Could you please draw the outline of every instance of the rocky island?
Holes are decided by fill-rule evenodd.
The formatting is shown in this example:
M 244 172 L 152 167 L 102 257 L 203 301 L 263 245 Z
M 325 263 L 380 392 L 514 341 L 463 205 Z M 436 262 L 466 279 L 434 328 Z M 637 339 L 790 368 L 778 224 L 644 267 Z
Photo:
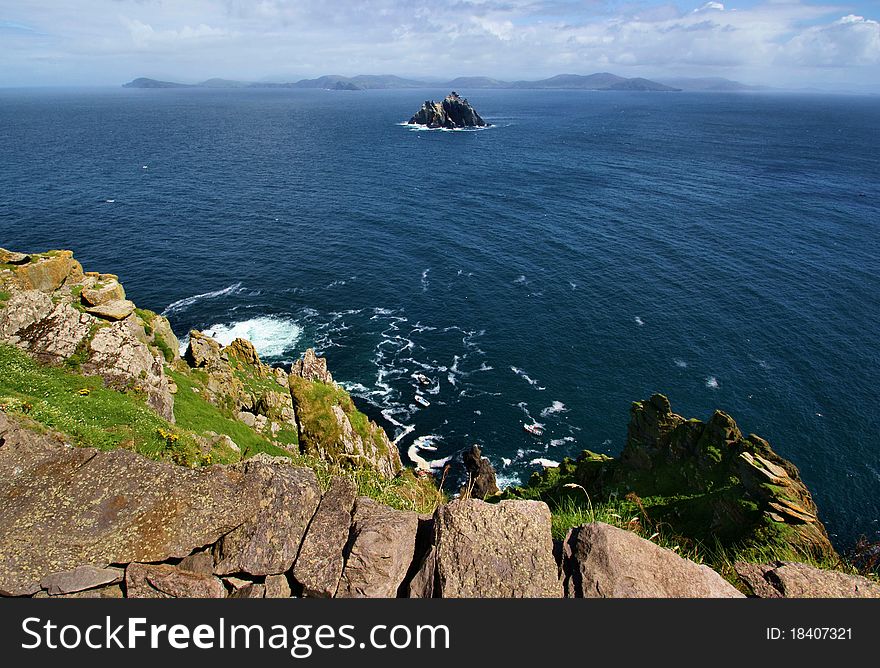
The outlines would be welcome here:
M 453 91 L 441 102 L 430 100 L 424 102 L 422 107 L 409 121 L 409 125 L 419 125 L 434 129 L 450 129 L 484 127 L 488 125 L 469 103 L 467 99 L 463 98 Z
M 627 445 L 618 460 L 588 452 L 533 477 L 526 486 L 499 491 L 492 466 L 474 446 L 458 459 L 466 481 L 452 501 L 430 476 L 420 477 L 402 465 L 396 446 L 333 379 L 325 360 L 309 350 L 288 368 L 266 366 L 249 340 L 237 339 L 227 346 L 200 332 L 192 331 L 183 355 L 169 320 L 130 301 L 117 275 L 85 271 L 70 251 L 23 253 L 0 249 L 0 595 L 38 598 L 539 597 L 880 597 L 878 581 L 859 575 L 837 555 L 797 469 L 756 435 L 742 435 L 732 418 L 719 410 L 706 422 L 677 416 L 662 394 L 632 405 Z

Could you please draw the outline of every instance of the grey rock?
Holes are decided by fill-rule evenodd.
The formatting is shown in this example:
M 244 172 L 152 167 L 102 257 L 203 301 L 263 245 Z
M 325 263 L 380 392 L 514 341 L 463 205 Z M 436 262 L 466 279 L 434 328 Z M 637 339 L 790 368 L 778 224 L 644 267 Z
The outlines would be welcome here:
M 95 306 L 89 307 L 86 309 L 88 313 L 104 320 L 117 321 L 125 319 L 134 312 L 135 304 L 128 300 L 120 299 L 110 301 L 101 303 Z
M 81 298 L 83 302 L 93 307 L 113 302 L 125 300 L 126 296 L 122 286 L 117 280 L 111 280 L 103 284 L 98 284 L 92 287 L 85 287 L 81 292 Z
M 310 469 L 292 467 L 286 459 L 271 457 L 261 454 L 231 467 L 258 481 L 256 499 L 260 512 L 224 536 L 215 549 L 215 573 L 222 575 L 241 573 L 260 576 L 284 573 L 290 569 L 296 557 L 307 528 L 318 506 L 321 496 L 316 476 Z
M 326 358 L 318 358 L 313 348 L 308 348 L 304 354 L 303 358 L 294 363 L 291 370 L 291 374 L 310 381 L 317 381 L 329 384 L 334 381 L 328 370 Z
M 497 504 L 490 504 L 474 499 L 461 499 L 442 506 L 435 512 L 432 545 L 409 586 L 411 597 L 470 598 L 518 598 L 561 597 L 562 590 L 554 557 L 549 507 L 541 501 L 503 501 Z
M 591 523 L 572 529 L 565 540 L 564 551 L 566 578 L 566 592 L 569 597 L 608 598 L 740 598 L 744 595 L 727 582 L 716 572 L 706 566 L 697 564 L 628 531 L 602 523 Z
M 359 497 L 356 502 L 346 559 L 336 596 L 340 598 L 395 598 L 413 560 L 418 519 L 417 513 L 391 509 L 365 497 Z
M 174 422 L 173 405 L 174 401 L 162 361 L 139 339 L 129 323 L 123 321 L 97 330 L 88 346 L 88 359 L 82 366 L 82 371 L 88 375 L 100 375 L 109 387 L 120 390 L 128 389 L 133 385 L 141 389 L 146 395 L 148 405 L 161 416 L 170 422 Z
M 357 491 L 356 485 L 346 478 L 333 477 L 329 488 L 322 498 L 317 511 L 308 529 L 292 572 L 294 579 L 302 586 L 304 595 L 310 597 L 334 597 L 344 565 L 343 551 L 349 536 L 349 531 L 352 521 L 352 511 Z
M 69 594 L 106 585 L 119 583 L 123 580 L 124 570 L 117 568 L 103 568 L 87 565 L 83 565 L 71 570 L 55 573 L 41 579 L 40 585 L 51 595 Z

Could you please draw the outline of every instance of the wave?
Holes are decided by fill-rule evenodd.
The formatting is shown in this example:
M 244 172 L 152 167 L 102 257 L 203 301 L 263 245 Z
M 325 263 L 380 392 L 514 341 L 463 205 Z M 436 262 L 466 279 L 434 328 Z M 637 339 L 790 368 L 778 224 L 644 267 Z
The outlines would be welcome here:
M 408 458 L 414 463 L 419 470 L 428 471 L 442 467 L 452 459 L 451 455 L 447 457 L 434 460 L 427 460 L 419 454 L 419 450 L 436 450 L 436 446 L 433 446 L 433 441 L 440 439 L 435 435 L 425 435 L 417 438 L 408 449 L 407 454 Z
M 677 358 L 673 360 L 676 366 L 680 368 L 687 368 L 688 365 L 686 361 Z
M 293 319 L 276 316 L 261 316 L 255 318 L 227 324 L 223 323 L 214 324 L 204 328 L 203 332 L 224 345 L 229 345 L 235 338 L 243 338 L 251 341 L 260 356 L 266 358 L 278 358 L 295 350 L 297 343 L 304 330 Z
M 164 316 L 181 311 L 200 301 L 225 296 L 235 292 L 241 288 L 242 284 L 240 281 L 225 288 L 211 292 L 203 293 L 184 298 L 171 303 L 165 309 L 161 314 Z
M 396 124 L 396 125 L 408 128 L 410 131 L 423 132 L 421 131 L 436 132 L 473 132 L 491 129 L 498 126 L 491 125 L 480 127 L 450 128 L 433 128 L 420 124 L 413 124 L 406 122 L 401 122 Z
M 637 316 L 636 315 L 634 319 L 635 323 L 639 326 L 643 326 L 645 324 L 641 317 Z
M 716 377 L 712 376 L 708 376 L 706 380 L 706 387 L 710 389 L 719 389 L 719 383 Z
M 515 366 L 510 366 L 510 370 L 514 373 L 522 378 L 532 386 L 539 390 L 545 390 L 547 387 L 540 386 L 538 381 L 534 379 L 527 375 L 525 371 Z
M 421 277 L 421 286 L 423 292 L 427 292 L 429 287 L 428 274 L 431 271 L 429 267 L 422 272 Z
M 550 415 L 565 412 L 569 410 L 562 401 L 553 401 L 551 406 L 545 408 L 540 412 L 541 417 L 549 417 Z
M 530 461 L 529 464 L 534 465 L 539 465 L 545 468 L 554 468 L 559 466 L 559 462 L 552 460 L 544 458 L 537 458 Z
M 568 442 L 574 442 L 576 438 L 569 436 L 557 439 L 552 439 L 549 443 L 550 446 L 557 447 L 563 445 Z

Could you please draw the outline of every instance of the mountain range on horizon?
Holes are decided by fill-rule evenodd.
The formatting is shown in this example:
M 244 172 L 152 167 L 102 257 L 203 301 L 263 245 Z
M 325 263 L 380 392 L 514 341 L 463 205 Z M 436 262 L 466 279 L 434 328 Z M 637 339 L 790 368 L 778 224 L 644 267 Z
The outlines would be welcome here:
M 359 75 L 352 77 L 329 75 L 292 82 L 254 82 L 215 78 L 192 84 L 158 80 L 144 77 L 137 78 L 125 84 L 126 88 L 284 88 L 340 90 L 344 91 L 388 89 L 448 88 L 453 89 L 520 89 L 675 92 L 684 90 L 717 91 L 742 91 L 767 89 L 760 86 L 752 86 L 720 77 L 702 78 L 673 78 L 656 81 L 640 77 L 628 78 L 605 72 L 587 75 L 563 74 L 540 80 L 506 81 L 483 76 L 458 77 L 448 81 L 407 79 L 393 75 Z

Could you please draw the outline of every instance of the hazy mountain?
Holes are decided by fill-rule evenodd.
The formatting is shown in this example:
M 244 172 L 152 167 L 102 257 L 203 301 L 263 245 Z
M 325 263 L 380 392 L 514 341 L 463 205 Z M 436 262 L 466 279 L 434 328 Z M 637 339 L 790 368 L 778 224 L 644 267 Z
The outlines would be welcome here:
M 748 85 L 740 82 L 719 77 L 686 78 L 680 77 L 678 78 L 667 78 L 661 79 L 662 83 L 678 88 L 685 91 L 726 92 L 751 91 L 770 90 L 770 88 L 765 86 Z
M 123 87 L 130 88 L 175 88 L 192 87 L 191 85 L 179 83 L 162 81 L 141 77 L 122 85 Z
M 673 91 L 679 88 L 642 78 L 629 79 L 608 73 L 596 73 L 589 75 L 564 74 L 537 81 L 520 81 L 508 82 L 481 76 L 461 77 L 442 83 L 407 79 L 391 75 L 360 75 L 353 77 L 329 75 L 286 83 L 241 82 L 218 78 L 213 78 L 195 85 L 208 88 L 242 88 L 246 87 L 348 90 L 438 88 L 463 89 L 539 89 L 574 90 Z M 183 87 L 189 85 L 164 82 L 139 77 L 123 86 L 131 88 L 160 88 Z

